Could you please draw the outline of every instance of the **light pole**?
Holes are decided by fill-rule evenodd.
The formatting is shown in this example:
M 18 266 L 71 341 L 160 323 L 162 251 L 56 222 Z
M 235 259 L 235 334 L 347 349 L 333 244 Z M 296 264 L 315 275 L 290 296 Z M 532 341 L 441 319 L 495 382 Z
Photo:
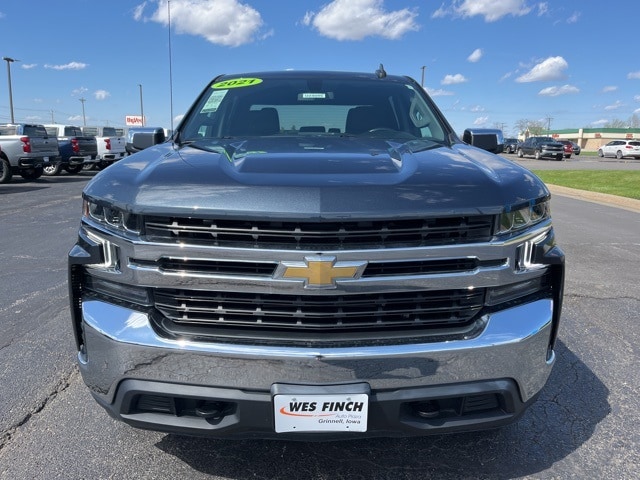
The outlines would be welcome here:
M 424 87 L 424 78 L 425 70 L 426 66 L 422 66 L 421 68 L 422 72 L 421 83 L 421 87 L 425 88 Z
M 3 57 L 3 60 L 7 62 L 8 84 L 9 97 L 10 111 L 11 119 L 11 123 L 15 123 L 14 120 L 14 114 L 12 94 L 12 90 L 11 71 L 10 64 L 18 60 L 8 57 Z
M 138 84 L 139 88 L 140 96 L 140 101 L 141 119 L 141 123 L 144 128 L 145 125 L 144 115 L 143 104 L 143 99 L 142 88 L 142 84 Z
M 82 104 L 83 122 L 83 126 L 87 127 L 86 126 L 86 122 L 85 109 L 84 104 L 86 100 L 85 98 L 80 98 L 79 100 Z

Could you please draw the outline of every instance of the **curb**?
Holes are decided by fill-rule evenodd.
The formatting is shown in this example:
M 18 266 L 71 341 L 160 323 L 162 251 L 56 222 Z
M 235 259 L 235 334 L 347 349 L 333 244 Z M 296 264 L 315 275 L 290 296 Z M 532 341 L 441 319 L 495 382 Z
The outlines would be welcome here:
M 574 198 L 600 204 L 612 206 L 628 210 L 633 212 L 640 213 L 640 200 L 608 194 L 587 191 L 560 186 L 547 184 L 547 186 L 553 195 L 554 194 Z

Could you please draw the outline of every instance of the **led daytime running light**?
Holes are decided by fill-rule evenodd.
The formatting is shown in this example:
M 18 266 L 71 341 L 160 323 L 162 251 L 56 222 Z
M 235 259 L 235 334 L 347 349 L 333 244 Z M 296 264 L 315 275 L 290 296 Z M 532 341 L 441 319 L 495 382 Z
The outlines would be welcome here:
M 85 217 L 94 221 L 117 233 L 122 232 L 140 234 L 141 230 L 141 219 L 139 215 L 129 213 L 114 207 L 104 206 L 95 202 L 85 199 L 83 205 L 83 213 Z
M 513 210 L 509 209 L 501 214 L 500 219 L 499 234 L 503 234 L 528 228 L 546 219 L 550 218 L 550 214 L 549 199 L 541 201 L 531 201 L 528 205 L 522 206 Z

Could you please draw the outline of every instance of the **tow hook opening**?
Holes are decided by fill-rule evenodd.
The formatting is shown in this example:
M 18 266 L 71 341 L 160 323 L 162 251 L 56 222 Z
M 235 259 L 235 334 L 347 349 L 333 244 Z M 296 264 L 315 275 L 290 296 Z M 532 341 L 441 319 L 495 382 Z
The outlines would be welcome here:
M 218 420 L 225 416 L 228 409 L 228 405 L 223 402 L 216 401 L 198 400 L 196 404 L 194 411 L 197 416 L 207 419 Z
M 409 403 L 410 416 L 417 417 L 427 422 L 436 420 L 440 421 L 472 415 L 492 413 L 502 415 L 509 412 L 508 403 L 502 395 L 498 393 L 485 393 L 481 394 L 477 394 L 443 398 L 421 400 Z

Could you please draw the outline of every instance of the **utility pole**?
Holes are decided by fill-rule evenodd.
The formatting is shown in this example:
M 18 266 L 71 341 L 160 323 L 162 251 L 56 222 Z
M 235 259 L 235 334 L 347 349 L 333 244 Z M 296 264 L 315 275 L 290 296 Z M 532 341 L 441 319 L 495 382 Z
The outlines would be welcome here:
M 424 82 L 425 70 L 426 66 L 422 66 L 421 69 L 422 70 L 421 83 L 422 88 L 424 88 Z
M 145 125 L 144 113 L 143 106 L 143 99 L 142 88 L 142 84 L 138 84 L 140 93 L 140 103 L 141 119 L 141 123 L 144 128 Z
M 84 104 L 86 100 L 85 98 L 80 98 L 79 100 L 82 104 L 83 123 L 83 126 L 86 126 L 86 124 L 85 109 Z
M 10 57 L 3 57 L 3 60 L 7 62 L 8 84 L 9 97 L 10 109 L 11 123 L 15 123 L 14 117 L 14 113 L 12 93 L 12 89 L 11 70 L 10 66 L 12 62 L 19 61 Z
M 550 133 L 550 128 L 551 122 L 553 119 L 554 118 L 549 116 L 547 117 L 546 117 L 548 125 L 548 127 L 547 132 Z

